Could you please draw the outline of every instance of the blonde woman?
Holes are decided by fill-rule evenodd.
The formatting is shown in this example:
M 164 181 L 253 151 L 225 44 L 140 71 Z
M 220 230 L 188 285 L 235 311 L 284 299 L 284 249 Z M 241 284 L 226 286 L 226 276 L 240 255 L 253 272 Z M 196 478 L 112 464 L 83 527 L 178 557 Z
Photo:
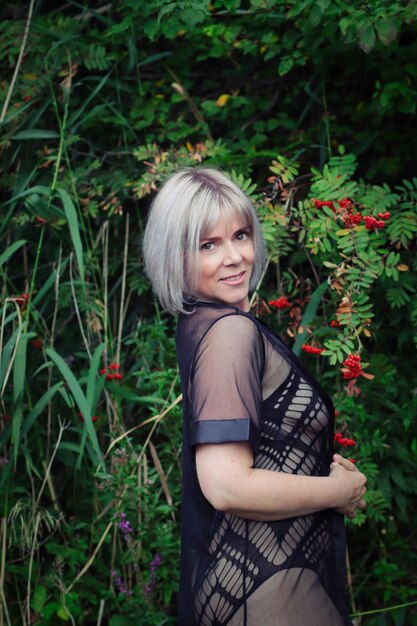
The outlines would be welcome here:
M 264 245 L 256 214 L 247 196 L 223 173 L 211 168 L 191 168 L 178 171 L 163 184 L 151 207 L 143 243 L 145 267 L 161 305 L 177 317 L 177 354 L 183 390 L 183 491 L 181 569 L 179 600 L 179 621 L 182 626 L 345 626 L 350 624 L 344 601 L 345 569 L 345 539 L 343 515 L 354 517 L 357 510 L 363 510 L 366 478 L 352 463 L 333 453 L 333 431 L 334 411 L 330 398 L 281 339 L 249 312 L 249 293 L 260 278 L 264 261 Z

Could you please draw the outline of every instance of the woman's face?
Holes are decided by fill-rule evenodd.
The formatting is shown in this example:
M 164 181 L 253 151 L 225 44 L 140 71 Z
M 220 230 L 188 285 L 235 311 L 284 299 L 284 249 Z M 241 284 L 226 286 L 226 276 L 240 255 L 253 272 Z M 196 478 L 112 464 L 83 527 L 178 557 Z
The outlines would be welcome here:
M 199 272 L 196 293 L 197 297 L 205 301 L 217 302 L 234 305 L 244 311 L 249 311 L 249 283 L 254 264 L 255 254 L 251 230 L 238 216 L 229 219 L 221 218 L 210 232 L 204 233 L 199 245 Z

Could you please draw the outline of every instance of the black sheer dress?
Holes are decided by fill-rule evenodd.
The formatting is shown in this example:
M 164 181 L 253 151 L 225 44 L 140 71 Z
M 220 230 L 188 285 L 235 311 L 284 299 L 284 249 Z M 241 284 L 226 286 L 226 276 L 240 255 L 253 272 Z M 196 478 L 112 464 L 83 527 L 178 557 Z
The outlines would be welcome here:
M 345 538 L 343 518 L 332 510 L 275 521 L 262 522 L 216 511 L 202 494 L 196 472 L 194 444 L 249 441 L 254 455 L 254 467 L 302 475 L 328 476 L 333 449 L 333 405 L 324 391 L 280 338 L 251 314 L 227 305 L 196 303 L 194 313 L 180 316 L 177 329 L 177 354 L 182 382 L 184 419 L 183 434 L 183 481 L 182 542 L 179 618 L 181 626 L 244 626 L 346 626 L 351 624 L 346 612 L 344 598 L 345 572 Z

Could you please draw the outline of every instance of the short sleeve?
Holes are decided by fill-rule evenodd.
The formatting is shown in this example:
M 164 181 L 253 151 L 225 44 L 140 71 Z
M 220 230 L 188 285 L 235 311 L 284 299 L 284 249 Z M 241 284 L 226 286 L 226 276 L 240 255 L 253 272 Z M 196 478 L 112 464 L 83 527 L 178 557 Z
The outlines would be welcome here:
M 219 443 L 249 441 L 255 454 L 259 441 L 259 429 L 262 400 L 262 382 L 265 358 L 262 336 L 254 320 L 243 315 L 235 314 L 223 317 L 216 321 L 206 333 L 197 348 L 192 369 L 190 396 L 192 415 L 192 444 L 205 443 Z

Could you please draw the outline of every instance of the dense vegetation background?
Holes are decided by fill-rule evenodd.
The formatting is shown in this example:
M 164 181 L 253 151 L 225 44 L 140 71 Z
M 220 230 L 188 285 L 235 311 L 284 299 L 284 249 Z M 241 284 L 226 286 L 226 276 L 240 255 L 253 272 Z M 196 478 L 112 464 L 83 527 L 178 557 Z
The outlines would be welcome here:
M 151 198 L 166 174 L 181 165 L 213 164 L 225 169 L 250 194 L 259 211 L 269 249 L 268 268 L 254 300 L 254 310 L 287 339 L 332 395 L 338 412 L 336 443 L 369 476 L 368 513 L 349 524 L 348 601 L 356 625 L 417 625 L 417 539 L 415 526 L 417 482 L 417 377 L 414 358 L 417 342 L 417 200 L 415 116 L 417 97 L 417 4 L 413 1 L 286 0 L 105 0 L 2 2 L 0 32 L 1 219 L 0 224 L 0 504 L 1 508 L 0 625 L 61 624 L 125 626 L 175 624 L 180 506 L 181 413 L 173 334 L 175 323 L 154 301 L 139 261 L 138 243 Z

